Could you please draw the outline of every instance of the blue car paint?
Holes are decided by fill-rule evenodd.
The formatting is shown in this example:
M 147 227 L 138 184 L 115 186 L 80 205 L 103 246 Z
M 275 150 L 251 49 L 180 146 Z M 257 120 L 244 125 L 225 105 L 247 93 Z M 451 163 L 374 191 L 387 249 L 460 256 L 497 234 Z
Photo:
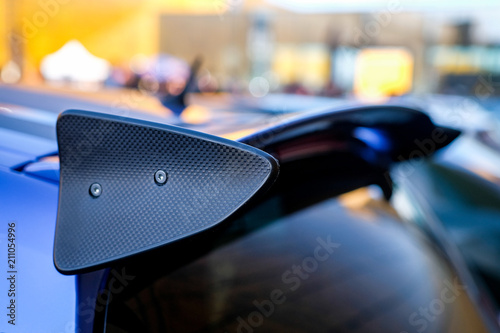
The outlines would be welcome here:
M 0 128 L 0 148 L 7 150 L 11 150 L 23 153 L 34 159 L 39 156 L 52 154 L 57 151 L 57 143 L 54 141 L 27 134 L 22 133 L 4 128 Z
M 16 167 L 24 165 L 32 159 L 32 156 L 19 152 L 0 148 L 0 166 L 15 169 Z
M 57 145 L 56 141 L 51 140 L 28 134 L 18 132 L 13 130 L 0 127 L 0 165 L 9 168 L 14 169 L 18 168 L 43 156 L 52 155 L 57 154 Z
M 53 244 L 58 198 L 58 185 L 41 181 L 0 166 L 0 213 L 0 249 L 3 254 L 2 263 L 2 278 L 0 278 L 0 332 L 35 332 L 60 333 L 75 332 L 76 309 L 76 276 L 65 276 L 58 273 L 53 264 Z M 7 254 L 8 222 L 16 224 L 15 233 L 16 255 L 15 270 L 17 271 L 15 284 L 16 294 L 15 300 L 16 308 L 15 325 L 9 324 L 7 314 L 10 299 L 7 292 L 11 286 L 8 280 Z
M 38 162 L 31 163 L 25 166 L 23 170 L 25 174 L 45 180 L 47 180 L 55 183 L 59 183 L 59 165 L 58 161 L 36 161 Z

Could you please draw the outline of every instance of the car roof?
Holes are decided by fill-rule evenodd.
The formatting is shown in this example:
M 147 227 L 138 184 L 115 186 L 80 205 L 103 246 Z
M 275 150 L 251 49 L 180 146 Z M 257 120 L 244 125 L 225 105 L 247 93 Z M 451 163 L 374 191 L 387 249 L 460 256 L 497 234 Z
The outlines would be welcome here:
M 244 97 L 236 99 L 226 94 L 215 95 L 195 95 L 191 96 L 192 104 L 186 110 L 186 117 L 177 118 L 158 101 L 154 103 L 151 96 L 139 96 L 137 91 L 104 89 L 100 92 L 81 93 L 63 89 L 1 85 L 0 90 L 0 151 L 4 157 L 0 161 L 0 165 L 11 168 L 39 158 L 57 153 L 55 125 L 59 114 L 66 109 L 79 109 L 100 112 L 161 123 L 166 123 L 228 138 L 234 140 L 250 135 L 263 128 L 271 126 L 303 111 L 317 108 L 339 106 L 347 103 L 333 99 L 302 96 L 271 95 L 264 99 L 257 100 Z M 195 119 L 189 113 L 200 115 Z

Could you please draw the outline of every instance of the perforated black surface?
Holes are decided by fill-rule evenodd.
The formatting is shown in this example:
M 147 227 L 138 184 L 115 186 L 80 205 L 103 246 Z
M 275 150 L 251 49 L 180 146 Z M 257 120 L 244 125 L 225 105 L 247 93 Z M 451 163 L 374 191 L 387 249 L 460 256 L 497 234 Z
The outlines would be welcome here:
M 59 117 L 57 126 L 60 160 L 60 192 L 54 256 L 56 267 L 63 272 L 75 271 L 111 261 L 174 241 L 208 228 L 224 220 L 253 196 L 263 186 L 274 180 L 277 170 L 276 161 L 265 153 L 242 144 L 175 127 L 81 111 L 67 111 Z M 154 175 L 157 170 L 164 170 L 168 175 L 168 181 L 160 187 L 155 181 Z M 89 188 L 94 182 L 101 185 L 103 193 L 97 198 L 90 195 Z

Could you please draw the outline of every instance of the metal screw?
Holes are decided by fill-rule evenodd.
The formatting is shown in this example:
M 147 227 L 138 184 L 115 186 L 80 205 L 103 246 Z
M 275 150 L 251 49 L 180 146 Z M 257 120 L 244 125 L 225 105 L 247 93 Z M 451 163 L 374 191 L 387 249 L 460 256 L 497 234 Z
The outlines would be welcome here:
M 160 186 L 165 184 L 168 178 L 168 176 L 166 172 L 162 170 L 159 170 L 155 172 L 154 176 L 155 182 L 158 184 L 156 185 L 160 185 Z
M 93 183 L 90 187 L 89 191 L 92 197 L 96 198 L 100 196 L 102 192 L 102 188 L 101 185 L 97 183 Z

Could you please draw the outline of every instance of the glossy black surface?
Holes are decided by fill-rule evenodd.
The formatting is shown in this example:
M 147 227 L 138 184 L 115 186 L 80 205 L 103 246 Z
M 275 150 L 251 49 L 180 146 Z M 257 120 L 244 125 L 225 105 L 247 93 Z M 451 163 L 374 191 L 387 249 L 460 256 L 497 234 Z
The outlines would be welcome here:
M 444 255 L 421 233 L 406 227 L 386 202 L 373 197 L 377 190 L 371 187 L 350 192 L 335 199 L 327 199 L 300 210 L 290 207 L 285 197 L 277 195 L 271 197 L 235 223 L 231 229 L 226 231 L 226 241 L 187 264 L 174 270 L 169 270 L 170 258 L 166 253 L 145 261 L 128 264 L 115 270 L 125 270 L 130 278 L 127 288 L 113 296 L 108 308 L 105 332 L 257 332 L 485 332 L 481 318 L 458 277 Z

